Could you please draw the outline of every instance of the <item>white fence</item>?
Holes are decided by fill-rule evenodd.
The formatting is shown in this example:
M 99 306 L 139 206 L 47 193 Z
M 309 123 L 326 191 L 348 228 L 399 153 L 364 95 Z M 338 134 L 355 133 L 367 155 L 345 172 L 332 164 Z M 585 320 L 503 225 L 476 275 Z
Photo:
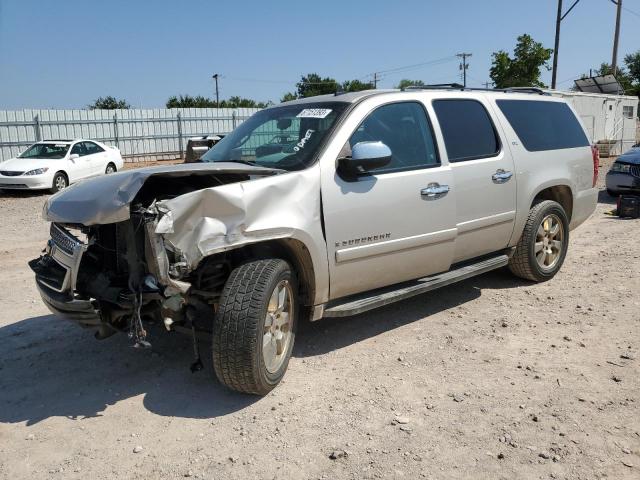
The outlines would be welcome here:
M 191 108 L 187 109 L 151 109 L 105 110 L 36 110 L 0 111 L 0 161 L 14 157 L 32 143 L 42 140 L 57 140 L 81 138 L 93 139 L 118 147 L 127 160 L 154 158 L 175 158 L 183 155 L 188 137 L 228 133 L 259 109 L 251 108 L 239 108 L 235 109 L 223 108 Z

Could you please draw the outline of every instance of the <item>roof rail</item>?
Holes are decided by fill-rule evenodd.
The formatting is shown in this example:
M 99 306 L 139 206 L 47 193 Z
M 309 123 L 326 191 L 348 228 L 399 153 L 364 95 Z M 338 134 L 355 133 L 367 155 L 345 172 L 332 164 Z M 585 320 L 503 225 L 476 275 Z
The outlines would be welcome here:
M 542 95 L 550 95 L 540 88 L 534 87 L 511 87 L 500 89 L 479 88 L 473 87 L 465 87 L 462 85 L 455 83 L 450 83 L 447 84 L 412 85 L 402 88 L 401 91 L 422 90 L 449 90 L 472 91 L 497 92 L 510 93 L 526 93 Z

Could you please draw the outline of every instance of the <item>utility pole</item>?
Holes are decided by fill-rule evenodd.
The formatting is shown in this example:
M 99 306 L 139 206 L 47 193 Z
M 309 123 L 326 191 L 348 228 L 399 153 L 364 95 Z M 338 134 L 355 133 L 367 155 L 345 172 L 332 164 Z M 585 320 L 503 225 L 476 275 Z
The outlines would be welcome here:
M 556 26 L 555 41 L 553 53 L 553 58 L 552 79 L 551 88 L 554 89 L 556 88 L 557 71 L 558 59 L 558 54 L 560 39 L 560 31 L 561 23 L 564 19 L 577 4 L 581 0 L 575 0 L 571 6 L 566 13 L 562 14 L 562 0 L 558 0 L 558 5 L 556 22 Z
M 220 107 L 219 106 L 219 97 L 218 80 L 219 74 L 215 73 L 212 77 L 215 81 L 215 85 L 216 101 L 216 108 Z
M 612 59 L 611 65 L 612 67 L 612 74 L 615 75 L 617 67 L 617 58 L 619 38 L 622 3 L 622 0 L 612 0 L 613 3 L 617 5 L 616 21 L 614 39 Z
M 487 81 L 488 82 L 484 82 L 483 84 L 488 91 L 489 87 L 489 86 L 494 84 L 493 82 Z
M 378 73 L 374 72 L 373 77 L 374 89 L 377 89 L 377 74 Z
M 470 53 L 460 53 L 456 55 L 457 57 L 462 58 L 462 61 L 460 65 L 460 69 L 462 70 L 463 74 L 463 87 L 467 88 L 466 87 L 467 82 L 466 81 L 466 72 L 469 66 L 469 65 L 466 60 L 467 58 L 472 56 L 472 54 Z

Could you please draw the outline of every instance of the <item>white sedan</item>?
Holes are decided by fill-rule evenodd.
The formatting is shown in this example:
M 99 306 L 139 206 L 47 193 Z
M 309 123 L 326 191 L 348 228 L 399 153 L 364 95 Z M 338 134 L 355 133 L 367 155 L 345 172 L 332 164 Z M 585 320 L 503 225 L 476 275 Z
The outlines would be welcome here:
M 115 172 L 123 168 L 123 160 L 118 149 L 93 140 L 76 139 L 78 140 L 60 140 L 42 141 L 34 144 L 19 156 L 0 163 L 0 189 L 48 189 L 55 193 L 82 179 Z

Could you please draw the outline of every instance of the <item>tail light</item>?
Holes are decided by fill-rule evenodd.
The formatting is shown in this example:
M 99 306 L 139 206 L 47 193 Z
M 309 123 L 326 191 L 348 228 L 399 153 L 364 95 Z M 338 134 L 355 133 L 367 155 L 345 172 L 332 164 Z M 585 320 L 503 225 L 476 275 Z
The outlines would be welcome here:
M 597 183 L 599 172 L 599 160 L 600 160 L 598 147 L 596 145 L 592 145 L 591 147 L 593 163 L 593 176 L 592 187 L 595 187 Z

